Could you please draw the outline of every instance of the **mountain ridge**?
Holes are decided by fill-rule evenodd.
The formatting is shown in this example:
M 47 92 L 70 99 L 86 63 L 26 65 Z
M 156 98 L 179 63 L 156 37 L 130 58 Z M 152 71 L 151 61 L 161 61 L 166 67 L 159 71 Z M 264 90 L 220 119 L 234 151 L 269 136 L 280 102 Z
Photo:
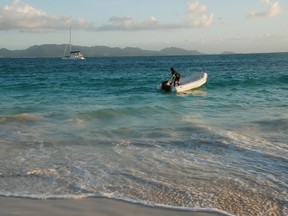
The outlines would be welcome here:
M 73 46 L 73 50 L 80 50 L 85 57 L 101 57 L 116 56 L 114 57 L 121 56 L 164 56 L 187 55 L 205 55 L 197 50 L 188 50 L 180 48 L 174 47 L 168 47 L 158 51 L 148 50 L 141 49 L 136 47 L 129 47 L 121 48 L 117 47 L 99 46 L 90 46 L 92 47 L 84 46 Z M 26 49 L 20 50 L 11 50 L 4 48 L 0 48 L 0 57 L 5 58 L 25 58 L 32 57 L 30 58 L 53 57 L 64 57 L 64 52 L 66 45 L 64 44 L 44 44 L 42 45 L 34 45 Z

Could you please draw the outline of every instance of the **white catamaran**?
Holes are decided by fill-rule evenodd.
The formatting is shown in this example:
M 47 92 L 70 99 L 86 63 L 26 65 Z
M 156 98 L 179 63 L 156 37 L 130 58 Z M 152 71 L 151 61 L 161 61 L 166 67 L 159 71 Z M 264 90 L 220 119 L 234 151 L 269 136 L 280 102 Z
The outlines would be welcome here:
M 61 59 L 76 60 L 85 60 L 85 58 L 80 51 L 72 51 L 71 38 L 71 26 L 70 29 L 70 33 L 69 48 L 69 53 L 67 54 L 66 55 L 67 49 L 68 44 L 66 45 L 64 53 L 64 57 Z

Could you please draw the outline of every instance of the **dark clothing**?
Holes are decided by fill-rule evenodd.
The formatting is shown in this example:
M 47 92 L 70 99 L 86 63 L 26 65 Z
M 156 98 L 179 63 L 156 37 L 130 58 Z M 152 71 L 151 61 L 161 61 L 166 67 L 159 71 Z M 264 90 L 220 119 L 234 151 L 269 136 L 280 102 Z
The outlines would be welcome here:
M 175 71 L 173 75 L 175 76 L 175 81 L 179 81 L 181 76 L 179 73 Z
M 170 79 L 174 80 L 173 81 L 174 87 L 177 85 L 175 84 L 179 85 L 181 74 L 180 76 L 180 72 L 179 74 L 172 66 L 171 70 L 172 74 Z

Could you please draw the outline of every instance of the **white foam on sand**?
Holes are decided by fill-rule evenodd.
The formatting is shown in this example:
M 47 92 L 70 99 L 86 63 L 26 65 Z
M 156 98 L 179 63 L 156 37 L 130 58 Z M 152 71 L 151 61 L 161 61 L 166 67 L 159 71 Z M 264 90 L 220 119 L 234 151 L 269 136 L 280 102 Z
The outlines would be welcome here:
M 177 208 L 157 205 L 153 206 L 142 205 L 138 203 L 131 203 L 114 199 L 96 198 L 74 199 L 53 199 L 45 200 L 21 198 L 4 197 L 0 197 L 1 209 L 1 214 L 6 215 L 37 216 L 60 215 L 79 216 L 77 215 L 96 216 L 148 216 L 188 216 L 226 216 L 230 214 L 218 210 L 202 209 Z

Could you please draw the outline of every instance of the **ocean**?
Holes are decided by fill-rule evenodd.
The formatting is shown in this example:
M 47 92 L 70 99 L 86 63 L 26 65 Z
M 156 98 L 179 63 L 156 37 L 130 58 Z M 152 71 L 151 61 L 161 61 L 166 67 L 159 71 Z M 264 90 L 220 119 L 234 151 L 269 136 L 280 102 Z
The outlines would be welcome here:
M 93 197 L 123 200 L 150 206 L 196 209 L 203 208 L 234 215 L 288 215 L 288 53 L 274 53 L 270 54 L 252 54 L 146 57 L 118 57 L 88 58 L 84 61 L 73 61 L 51 58 L 0 59 L 0 196 L 19 197 L 37 199 L 82 199 Z M 159 88 L 160 83 L 169 78 L 171 65 L 184 77 L 194 72 L 205 71 L 208 75 L 208 81 L 204 86 L 198 89 L 179 94 L 162 92 Z

